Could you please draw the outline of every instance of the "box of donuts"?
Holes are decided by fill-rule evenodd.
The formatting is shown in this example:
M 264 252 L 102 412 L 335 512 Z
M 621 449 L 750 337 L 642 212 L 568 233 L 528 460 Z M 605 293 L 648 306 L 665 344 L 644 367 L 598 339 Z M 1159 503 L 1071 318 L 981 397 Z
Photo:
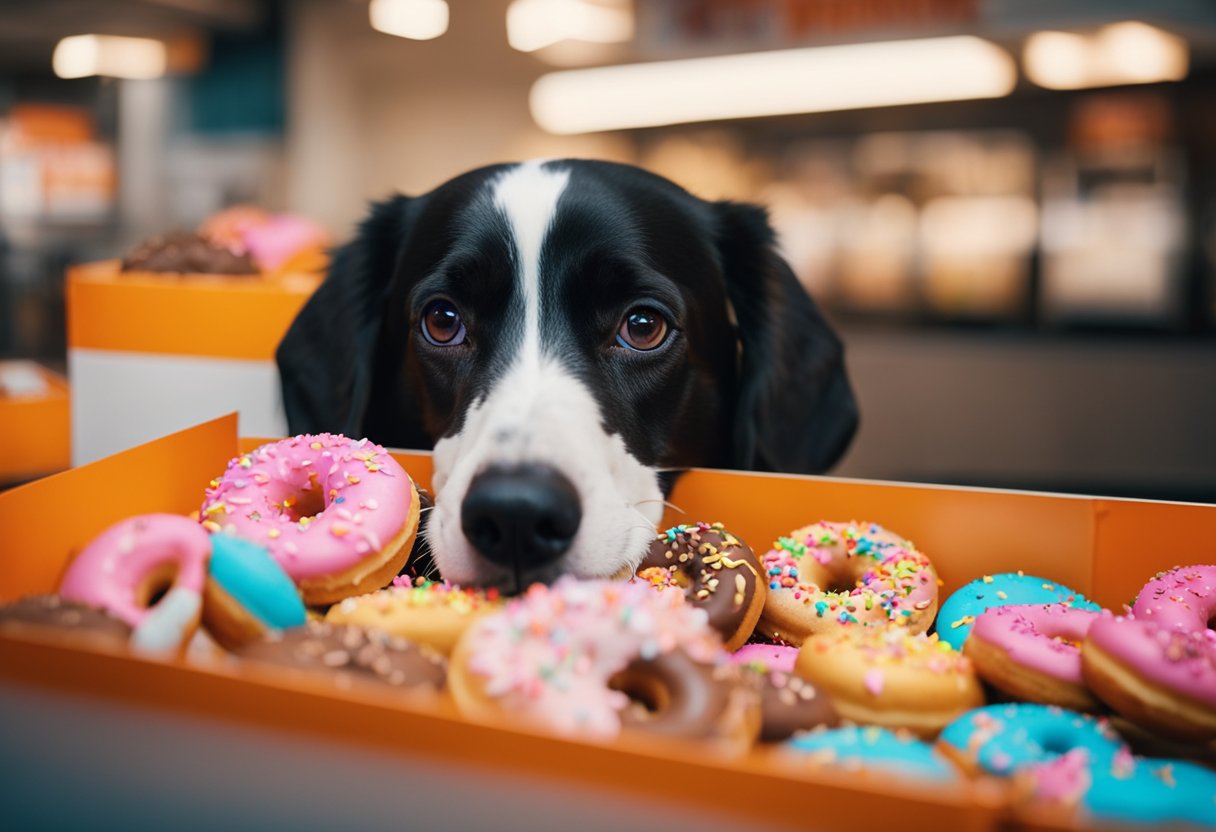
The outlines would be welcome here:
M 65 469 L 70 464 L 69 431 L 70 389 L 67 380 L 60 375 L 32 361 L 20 360 L 0 360 L 0 486 L 24 481 Z
M 1216 506 L 697 469 L 680 476 L 646 554 L 630 573 L 533 585 L 514 595 L 451 584 L 435 572 L 425 544 L 432 459 L 330 434 L 271 440 L 241 438 L 230 414 L 1 495 L 0 682 L 121 704 L 138 714 L 172 712 L 237 727 L 256 745 L 271 731 L 304 742 L 335 743 L 414 763 L 526 784 L 531 809 L 567 805 L 572 794 L 608 799 L 618 825 L 630 828 L 833 828 L 843 818 L 862 828 L 1021 829 L 1216 828 L 1216 597 Z M 407 805 L 436 799 L 421 781 L 400 783 L 393 798 Z M 48 754 L 8 741 L 2 755 Z M 84 734 L 60 746 L 67 769 Z
M 72 454 L 74 464 L 82 464 L 237 409 L 247 430 L 262 435 L 280 435 L 286 431 L 273 352 L 292 321 L 319 284 L 328 260 L 326 232 L 302 217 L 269 214 L 250 206 L 237 206 L 212 217 L 195 232 L 176 232 L 144 241 L 119 260 L 83 264 L 70 268 L 67 275 L 68 363 L 75 394 L 72 404 Z

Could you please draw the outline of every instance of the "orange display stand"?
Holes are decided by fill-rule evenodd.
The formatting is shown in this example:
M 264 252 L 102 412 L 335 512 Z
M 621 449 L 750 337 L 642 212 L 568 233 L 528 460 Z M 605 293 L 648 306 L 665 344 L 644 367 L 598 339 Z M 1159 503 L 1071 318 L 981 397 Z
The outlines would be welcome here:
M 296 736 L 334 739 L 432 763 L 527 778 L 541 796 L 575 787 L 621 797 L 624 812 L 633 798 L 688 806 L 749 822 L 751 828 L 806 828 L 810 815 L 856 818 L 862 806 L 866 822 L 849 828 L 903 828 L 965 830 L 1008 828 L 1012 822 L 992 783 L 968 783 L 928 790 L 845 772 L 803 770 L 762 750 L 740 760 L 717 759 L 697 748 L 668 741 L 619 741 L 602 745 L 571 741 L 512 728 L 466 722 L 446 703 L 371 693 L 340 694 L 325 684 L 286 679 L 270 671 L 145 661 L 124 655 L 85 651 L 33 639 L 0 636 L 0 678 L 41 687 L 88 692 L 88 696 L 276 729 Z M 947 593 L 983 573 L 1020 569 L 1066 583 L 1109 607 L 1127 602 L 1150 575 L 1188 558 L 1194 542 L 1216 540 L 1216 507 L 693 469 L 678 481 L 665 522 L 721 520 L 758 546 L 816 517 L 862 518 L 900 529 L 934 559 Z M 6 530 L 0 573 L 0 602 L 54 589 L 72 556 L 103 528 L 127 516 L 152 511 L 187 513 L 198 510 L 206 484 L 236 455 L 259 441 L 238 438 L 235 416 L 226 416 L 0 496 L 0 527 Z M 422 486 L 430 485 L 431 459 L 426 453 L 393 454 Z M 56 523 L 27 522 L 56 511 Z M 658 790 L 654 784 L 703 784 Z M 730 788 L 706 788 L 720 781 Z
M 0 484 L 19 482 L 66 469 L 70 464 L 70 389 L 64 377 L 38 366 L 37 371 L 45 383 L 45 390 L 36 394 L 7 396 L 0 393 Z

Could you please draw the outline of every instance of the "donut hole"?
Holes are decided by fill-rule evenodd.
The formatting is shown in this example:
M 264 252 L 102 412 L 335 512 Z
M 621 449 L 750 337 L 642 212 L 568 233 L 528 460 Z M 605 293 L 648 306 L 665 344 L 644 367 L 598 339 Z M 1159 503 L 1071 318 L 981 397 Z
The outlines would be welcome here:
M 136 603 L 145 608 L 150 608 L 156 605 L 165 597 L 176 582 L 178 574 L 178 568 L 176 563 L 165 563 L 157 566 L 147 575 L 137 588 L 136 593 Z
M 310 519 L 322 513 L 326 507 L 323 493 L 318 487 L 297 492 L 284 499 L 281 507 L 284 514 L 293 522 L 298 522 L 303 519 Z
M 652 716 L 666 709 L 671 702 L 671 692 L 663 682 L 653 674 L 643 673 L 631 668 L 626 668 L 610 678 L 608 685 L 611 689 L 621 692 L 628 696 L 635 715 L 643 717 Z
M 1075 737 L 1061 733 L 1049 733 L 1040 739 L 1040 744 L 1044 751 L 1053 755 L 1063 755 L 1073 750 L 1076 746 Z

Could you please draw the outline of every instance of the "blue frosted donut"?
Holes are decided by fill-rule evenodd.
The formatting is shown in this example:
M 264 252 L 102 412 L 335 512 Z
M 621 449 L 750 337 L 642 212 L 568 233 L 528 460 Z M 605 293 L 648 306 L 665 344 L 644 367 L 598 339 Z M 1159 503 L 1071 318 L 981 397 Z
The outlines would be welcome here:
M 1093 819 L 1130 824 L 1188 823 L 1216 827 L 1216 773 L 1201 766 L 1182 761 L 1170 761 L 1136 758 L 1130 771 L 1104 766 L 1096 770 L 1090 787 L 1080 802 L 1083 808 Z
M 217 533 L 210 536 L 212 548 L 204 600 L 203 621 L 210 633 L 225 646 L 231 647 L 257 637 L 268 631 L 277 631 L 305 625 L 306 611 L 296 586 L 265 548 L 255 542 L 227 533 Z
M 930 745 L 912 737 L 899 736 L 884 728 L 868 727 L 846 727 L 830 730 L 807 732 L 794 737 L 782 745 L 786 751 L 808 756 L 819 762 L 836 767 L 854 767 L 907 777 L 942 782 L 959 778 L 957 770 Z
M 936 631 L 940 640 L 961 651 L 971 631 L 975 617 L 991 607 L 1015 604 L 1041 604 L 1064 603 L 1080 609 L 1098 611 L 1102 608 L 1066 586 L 1037 577 L 1018 573 L 1004 573 L 980 578 L 967 584 L 951 595 L 941 606 L 936 623 Z
M 1053 706 L 1030 703 L 990 705 L 967 712 L 945 728 L 938 738 L 939 747 L 949 756 L 961 762 L 967 769 L 976 768 L 997 776 L 1009 776 L 1023 767 L 1049 762 L 1073 750 L 1084 750 L 1096 765 L 1104 765 L 1127 747 L 1106 722 L 1087 715 Z

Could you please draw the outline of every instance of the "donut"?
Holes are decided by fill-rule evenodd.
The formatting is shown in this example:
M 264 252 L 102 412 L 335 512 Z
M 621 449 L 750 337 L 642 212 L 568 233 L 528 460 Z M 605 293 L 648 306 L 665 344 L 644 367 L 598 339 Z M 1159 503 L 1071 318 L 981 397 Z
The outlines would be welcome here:
M 235 653 L 242 662 L 285 669 L 298 676 L 326 679 L 341 690 L 407 690 L 423 694 L 434 694 L 442 689 L 446 676 L 446 661 L 437 651 L 380 630 L 309 620 L 304 626 L 282 631 L 271 631 L 259 638 L 238 647 Z
M 1100 704 L 1089 691 L 1082 677 L 1080 647 L 1090 626 L 1098 618 L 1099 613 L 1056 603 L 1052 604 L 1011 605 L 989 608 L 976 617 L 970 637 L 966 640 L 963 652 L 972 660 L 976 671 L 983 680 L 1015 698 L 1082 711 L 1100 710 Z
M 202 618 L 204 627 L 221 645 L 230 648 L 259 637 L 268 631 L 281 630 L 303 625 L 306 620 L 306 611 L 295 585 L 264 547 L 231 534 L 221 533 L 211 536 L 211 554 L 208 577 L 206 582 Z
M 58 591 L 63 598 L 100 609 L 133 627 L 129 648 L 139 655 L 163 657 L 180 653 L 199 625 L 208 559 L 212 548 L 207 534 L 191 519 L 171 514 L 148 514 L 124 520 L 108 528 L 85 547 L 69 566 Z
M 938 577 L 928 559 L 905 540 L 876 524 L 820 522 L 794 531 L 775 542 L 773 548 L 762 557 L 770 588 L 758 629 L 771 638 L 798 646 L 814 634 L 825 633 L 853 624 L 895 624 L 913 633 L 927 631 L 936 613 Z
M 1107 612 L 1092 624 L 1082 649 L 1082 671 L 1085 682 L 1097 697 L 1134 723 L 1183 740 L 1198 742 L 1216 738 L 1216 630 L 1175 630 L 1165 618 L 1146 618 L 1118 617 Z
M 657 535 L 637 569 L 637 575 L 661 589 L 674 587 L 681 588 L 688 602 L 706 610 L 711 626 L 722 635 L 726 649 L 733 650 L 743 645 L 752 634 L 765 603 L 767 583 L 760 578 L 761 565 L 749 546 L 728 532 L 721 523 L 700 523 L 674 526 Z
M 630 733 L 668 736 L 708 743 L 725 752 L 741 753 L 751 746 L 759 732 L 760 716 L 756 692 L 743 682 L 743 670 L 730 662 L 704 611 L 686 604 L 681 593 L 655 592 L 644 584 L 578 580 L 565 576 L 549 587 L 537 583 L 497 613 L 480 618 L 462 636 L 451 659 L 449 687 L 460 712 L 468 718 L 500 724 L 506 720 L 561 734 L 603 740 Z
M 1216 565 L 1195 565 L 1175 568 L 1158 574 L 1148 581 L 1140 591 L 1132 607 L 1132 614 L 1136 619 L 1151 621 L 1168 628 L 1185 632 L 1204 631 L 1216 617 Z
M 1216 828 L 1216 772 L 1186 761 L 1149 759 L 1120 754 L 1098 765 L 1092 764 L 1087 753 L 1078 749 L 1048 763 L 1029 767 L 1018 774 L 1022 791 L 1033 804 L 1059 807 L 1066 811 L 1066 822 L 1071 825 L 1116 824 L 1119 828 L 1184 824 Z
M 51 594 L 25 597 L 0 606 L 0 633 L 22 637 L 31 635 L 37 638 L 50 639 L 84 647 L 125 652 L 132 630 L 129 625 L 99 609 Z
M 983 693 L 969 660 L 932 635 L 910 634 L 901 628 L 857 628 L 809 638 L 800 649 L 795 672 L 828 694 L 842 717 L 853 722 L 909 731 L 928 739 L 966 711 L 984 703 Z
M 265 546 L 300 589 L 304 602 L 310 605 L 328 604 L 387 586 L 405 565 L 418 529 L 419 501 L 411 478 L 385 449 L 366 440 L 353 441 L 337 434 L 302 435 L 266 445 L 232 460 L 223 475 L 208 488 L 200 515 L 203 526 L 213 532 L 231 532 Z
M 989 608 L 1008 605 L 1064 603 L 1071 607 L 1097 612 L 1101 607 L 1089 601 L 1082 595 L 1063 585 L 1020 572 L 986 575 L 963 586 L 949 597 L 941 606 L 935 630 L 940 639 L 958 650 L 962 650 L 976 617 Z
M 324 620 L 337 624 L 350 624 L 381 629 L 420 644 L 426 644 L 445 655 L 450 655 L 461 635 L 477 618 L 500 608 L 502 603 L 497 590 L 462 589 L 448 583 L 418 579 L 412 584 L 408 578 L 397 578 L 392 587 L 362 596 L 345 599 L 329 609 Z
M 969 773 L 1008 777 L 1024 767 L 1049 762 L 1073 750 L 1082 749 L 1094 764 L 1104 764 L 1117 754 L 1127 752 L 1126 746 L 1105 720 L 1053 706 L 1034 703 L 1011 703 L 985 706 L 964 714 L 943 729 L 938 739 L 938 748 Z
M 829 697 L 793 672 L 798 650 L 787 645 L 750 645 L 732 655 L 732 660 L 747 670 L 759 693 L 761 713 L 760 741 L 767 743 L 780 742 L 799 732 L 822 726 L 835 727 L 839 722 L 839 715 Z
M 784 760 L 815 764 L 824 768 L 887 778 L 892 776 L 936 783 L 960 781 L 960 775 L 953 765 L 930 745 L 905 732 L 897 733 L 875 726 L 846 726 L 837 729 L 806 732 L 793 737 L 781 746 Z

